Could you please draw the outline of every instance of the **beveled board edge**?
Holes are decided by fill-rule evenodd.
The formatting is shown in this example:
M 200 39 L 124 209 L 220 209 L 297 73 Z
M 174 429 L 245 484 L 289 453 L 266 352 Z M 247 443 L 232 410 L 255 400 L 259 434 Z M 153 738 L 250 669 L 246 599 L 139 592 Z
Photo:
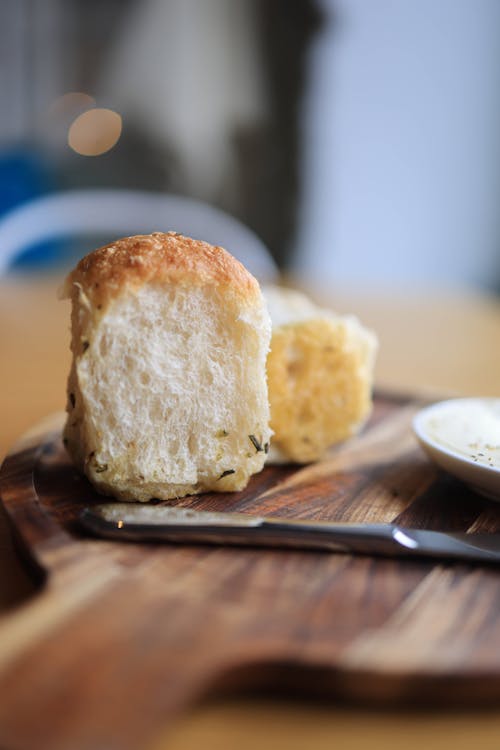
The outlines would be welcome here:
M 72 543 L 72 539 L 45 510 L 39 502 L 33 480 L 34 471 L 46 445 L 52 441 L 61 433 L 64 417 L 62 411 L 44 418 L 20 437 L 6 456 L 0 468 L 0 498 L 12 528 L 14 538 L 24 559 L 33 566 L 35 575 L 45 575 L 47 571 L 39 554 L 45 547 L 64 546 Z

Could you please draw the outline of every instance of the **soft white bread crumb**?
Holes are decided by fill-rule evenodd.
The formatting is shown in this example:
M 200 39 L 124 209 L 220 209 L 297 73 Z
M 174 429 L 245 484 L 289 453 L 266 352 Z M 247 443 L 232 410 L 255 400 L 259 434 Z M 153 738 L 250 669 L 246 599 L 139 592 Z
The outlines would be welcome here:
M 171 233 L 126 238 L 87 255 L 67 279 L 65 290 L 72 301 L 72 365 L 68 385 L 67 423 L 63 434 L 70 456 L 100 492 L 125 500 L 171 499 L 206 491 L 232 491 L 244 488 L 252 474 L 262 470 L 270 437 L 269 410 L 265 368 L 270 336 L 270 321 L 259 287 L 254 278 L 227 251 Z
M 341 316 L 317 306 L 305 295 L 293 290 L 275 287 L 268 287 L 263 290 L 272 321 L 271 349 L 267 362 L 268 383 L 271 412 L 271 426 L 274 432 L 268 462 L 289 462 L 305 463 L 321 459 L 331 445 L 344 440 L 359 430 L 369 415 L 372 403 L 373 372 L 377 343 L 375 335 L 361 325 L 355 317 Z

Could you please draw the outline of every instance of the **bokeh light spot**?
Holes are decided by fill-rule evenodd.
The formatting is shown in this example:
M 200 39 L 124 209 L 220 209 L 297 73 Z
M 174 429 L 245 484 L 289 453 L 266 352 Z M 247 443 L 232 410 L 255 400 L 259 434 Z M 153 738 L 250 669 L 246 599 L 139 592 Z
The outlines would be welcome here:
M 78 154 L 86 156 L 97 156 L 105 153 L 115 146 L 120 137 L 122 129 L 122 118 L 118 113 L 109 109 L 99 108 L 94 108 L 83 113 L 74 120 L 69 129 L 68 136 L 68 144 Z
M 51 103 L 48 109 L 48 114 L 50 118 L 60 119 L 70 115 L 75 116 L 85 110 L 95 107 L 96 103 L 95 99 L 91 96 L 83 92 L 69 92 L 60 96 Z

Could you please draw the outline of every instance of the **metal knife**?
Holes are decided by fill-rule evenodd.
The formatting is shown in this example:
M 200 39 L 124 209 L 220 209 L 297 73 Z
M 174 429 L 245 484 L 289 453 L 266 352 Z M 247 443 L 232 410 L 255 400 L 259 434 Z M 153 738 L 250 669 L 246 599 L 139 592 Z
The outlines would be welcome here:
M 143 505 L 126 503 L 107 503 L 85 507 L 78 519 L 85 529 L 96 535 L 117 540 L 143 542 L 148 541 L 196 544 L 231 545 L 254 547 L 309 549 L 356 554 L 400 557 L 407 556 L 430 558 L 457 559 L 465 561 L 500 563 L 500 534 L 450 533 L 406 528 L 391 524 L 364 524 L 300 521 L 274 517 L 253 516 L 241 513 L 198 511 L 180 507 Z

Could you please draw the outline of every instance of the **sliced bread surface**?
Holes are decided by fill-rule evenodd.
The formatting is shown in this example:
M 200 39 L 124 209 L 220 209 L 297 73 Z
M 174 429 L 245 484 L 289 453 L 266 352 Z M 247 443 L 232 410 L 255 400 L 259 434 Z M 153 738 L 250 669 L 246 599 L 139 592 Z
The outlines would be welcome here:
M 268 383 L 271 412 L 271 426 L 274 432 L 269 459 L 271 463 L 293 462 L 306 463 L 322 459 L 329 447 L 348 438 L 361 428 L 371 411 L 373 375 L 377 343 L 376 336 L 352 316 L 340 316 L 329 310 L 319 307 L 305 295 L 295 290 L 271 286 L 263 288 L 272 322 L 271 350 L 267 362 Z
M 126 238 L 87 255 L 67 279 L 65 290 L 72 300 L 72 343 L 73 361 L 68 383 L 68 415 L 64 436 L 69 454 L 100 492 L 125 500 L 171 499 L 206 491 L 231 491 L 243 489 L 252 474 L 262 470 L 270 438 L 269 411 L 265 368 L 270 336 L 270 321 L 257 281 L 227 251 L 171 232 Z

